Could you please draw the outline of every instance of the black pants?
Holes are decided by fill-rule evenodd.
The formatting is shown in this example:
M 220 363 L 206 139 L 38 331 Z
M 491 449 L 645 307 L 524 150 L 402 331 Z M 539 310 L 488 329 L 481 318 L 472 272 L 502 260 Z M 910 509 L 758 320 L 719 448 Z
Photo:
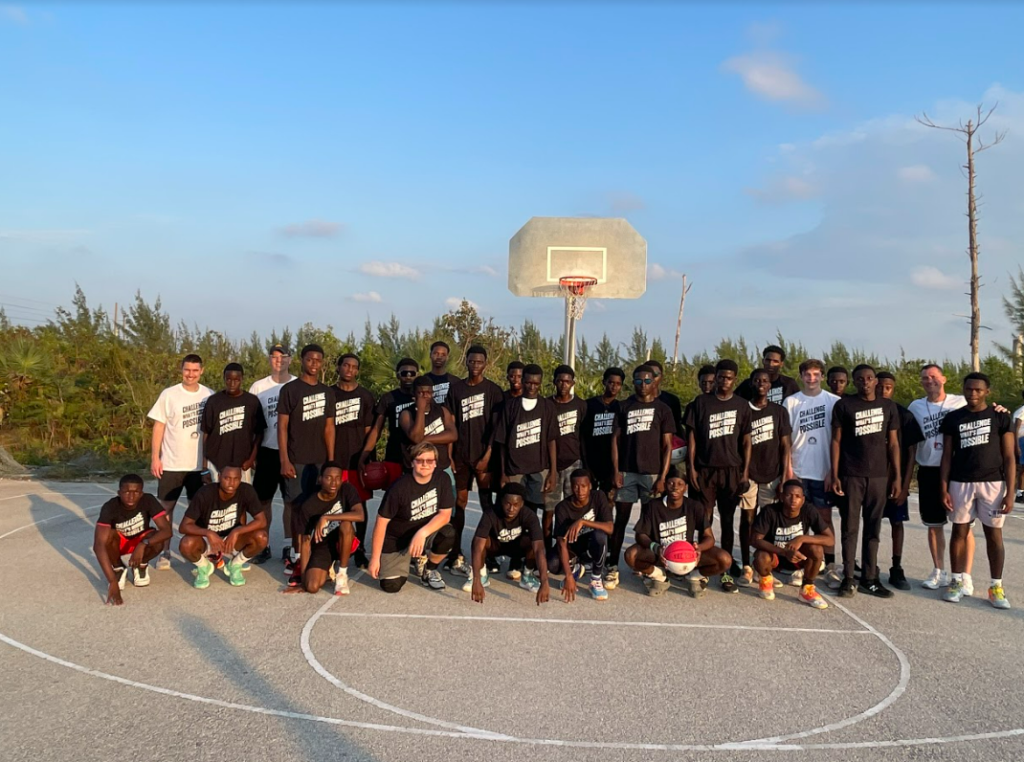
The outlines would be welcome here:
M 887 500 L 888 477 L 845 477 L 841 479 L 846 499 L 840 506 L 842 557 L 845 579 L 853 579 L 858 536 L 862 515 L 864 526 L 861 547 L 862 580 L 878 580 L 877 555 L 884 511 Z
M 608 555 L 608 536 L 605 532 L 595 529 L 578 538 L 576 542 L 567 546 L 570 562 L 574 556 L 581 562 L 590 562 L 592 577 L 598 578 L 603 576 L 606 559 Z M 561 559 L 557 546 L 548 552 L 548 569 L 550 573 L 557 574 L 561 573 L 570 574 L 571 570 L 561 570 Z

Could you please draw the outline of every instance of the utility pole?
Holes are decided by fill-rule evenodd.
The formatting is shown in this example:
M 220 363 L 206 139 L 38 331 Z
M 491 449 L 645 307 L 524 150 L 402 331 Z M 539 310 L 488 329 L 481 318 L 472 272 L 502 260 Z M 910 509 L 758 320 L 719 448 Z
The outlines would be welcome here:
M 673 356 L 673 366 L 677 365 L 678 361 L 678 355 L 682 321 L 686 296 L 693 284 L 687 284 L 687 274 L 682 274 L 682 291 L 676 329 Z

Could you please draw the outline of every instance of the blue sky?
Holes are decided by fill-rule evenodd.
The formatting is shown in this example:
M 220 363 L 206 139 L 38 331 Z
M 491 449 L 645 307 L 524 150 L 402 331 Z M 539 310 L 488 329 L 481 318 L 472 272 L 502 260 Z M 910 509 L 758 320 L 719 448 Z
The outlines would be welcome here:
M 638 301 L 595 301 L 579 328 L 585 337 L 625 341 L 638 322 L 672 346 L 681 272 L 691 279 L 681 350 L 692 354 L 729 335 L 763 345 L 777 330 L 818 350 L 838 339 L 888 355 L 961 356 L 967 352 L 966 297 L 963 149 L 953 135 L 919 127 L 912 118 L 923 111 L 943 122 L 969 117 L 976 103 L 1001 103 L 990 124 L 1009 133 L 1004 143 L 979 157 L 979 187 L 987 199 L 981 222 L 984 339 L 1005 341 L 1009 328 L 998 303 L 1024 244 L 1024 54 L 1019 43 L 1024 7 L 916 3 L 897 5 L 651 4 L 238 4 L 0 4 L 0 302 L 12 318 L 34 325 L 56 304 L 68 303 L 77 280 L 95 305 L 160 296 L 172 317 L 242 335 L 310 321 L 345 333 L 396 314 L 405 325 L 424 324 L 463 296 L 502 325 L 533 317 L 552 335 L 561 332 L 558 302 L 513 298 L 506 290 L 508 240 L 531 216 L 625 216 L 648 241 L 648 293 Z

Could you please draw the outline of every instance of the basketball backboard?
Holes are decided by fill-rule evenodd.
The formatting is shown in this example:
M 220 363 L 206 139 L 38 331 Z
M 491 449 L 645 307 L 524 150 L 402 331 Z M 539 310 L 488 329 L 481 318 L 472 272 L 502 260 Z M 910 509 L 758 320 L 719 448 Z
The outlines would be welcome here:
M 508 288 L 515 296 L 562 296 L 558 279 L 568 276 L 596 277 L 598 283 L 588 291 L 591 299 L 637 298 L 644 294 L 646 287 L 647 243 L 626 219 L 617 218 L 533 217 L 510 239 Z

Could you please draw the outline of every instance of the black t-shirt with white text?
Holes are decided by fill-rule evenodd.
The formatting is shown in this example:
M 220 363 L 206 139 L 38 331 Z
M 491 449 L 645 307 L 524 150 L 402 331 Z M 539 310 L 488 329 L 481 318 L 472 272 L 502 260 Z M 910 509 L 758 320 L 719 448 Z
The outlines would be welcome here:
M 432 401 L 424 416 L 424 438 L 444 433 L 444 415 L 445 407 Z M 411 458 L 409 452 L 413 446 L 412 442 L 401 428 L 397 432 L 402 443 L 402 461 L 404 468 L 408 469 L 412 467 Z M 448 444 L 439 444 L 435 446 L 437 450 L 437 470 L 443 470 L 449 468 L 451 463 Z M 415 423 L 417 412 L 415 404 L 406 409 L 414 424 Z
M 349 482 L 344 482 L 333 500 L 325 500 L 321 498 L 319 490 L 306 496 L 298 508 L 301 512 L 301 523 L 304 528 L 304 533 L 309 536 L 313 534 L 319 519 L 324 515 L 329 513 L 336 514 L 350 511 L 357 505 L 363 502 L 353 486 Z M 329 531 L 335 530 L 336 526 Z
M 335 403 L 335 449 L 334 458 L 345 470 L 357 470 L 359 461 L 366 439 L 366 430 L 372 425 L 375 418 L 375 403 L 373 395 L 368 389 L 358 385 L 351 391 L 346 391 L 337 386 L 333 387 Z
M 610 480 L 612 472 L 611 450 L 616 417 L 621 409 L 618 399 L 605 406 L 601 396 L 596 396 L 588 400 L 580 435 L 583 465 L 600 481 Z
M 832 412 L 832 430 L 841 429 L 839 477 L 878 478 L 887 476 L 889 472 L 888 434 L 893 431 L 898 432 L 900 425 L 899 416 L 894 402 L 883 398 L 867 401 L 855 395 L 845 395 L 836 402 Z
M 557 423 L 557 470 L 561 472 L 581 459 L 581 445 L 580 438 L 581 428 L 587 408 L 587 403 L 581 399 L 575 396 L 566 403 L 560 403 L 554 397 L 550 398 L 554 406 Z
M 155 496 L 148 493 L 144 493 L 134 508 L 129 509 L 123 505 L 119 497 L 115 496 L 102 505 L 97 521 L 97 525 L 110 527 L 126 538 L 133 538 L 145 532 L 151 528 L 150 521 L 167 513 Z
M 429 371 L 426 376 L 433 381 L 434 402 L 440 405 L 445 405 L 452 385 L 459 380 L 454 374 L 447 373 L 440 375 L 436 375 Z
M 537 398 L 533 410 L 527 410 L 524 404 L 532 401 L 522 397 L 505 399 L 495 434 L 495 441 L 502 445 L 505 472 L 507 476 L 539 473 L 549 468 L 549 443 L 558 436 L 558 426 L 553 402 L 546 398 Z
M 778 378 L 772 382 L 767 397 L 769 402 L 781 404 L 783 399 L 800 391 L 799 385 L 793 378 L 780 374 Z M 749 401 L 754 399 L 756 393 L 751 380 L 746 378 L 737 388 L 735 393 Z
M 693 432 L 696 446 L 694 456 L 697 468 L 739 468 L 743 466 L 741 448 L 744 435 L 751 432 L 751 409 L 748 401 L 734 394 L 727 400 L 720 400 L 716 394 L 703 394 L 694 399 L 687 408 L 685 423 L 688 430 Z
M 901 475 L 905 474 L 907 468 L 912 468 L 915 461 L 910 455 L 909 448 L 924 441 L 924 436 L 916 417 L 906 408 L 898 403 L 896 403 L 898 417 L 900 424 L 898 435 L 901 463 Z
M 590 494 L 590 499 L 584 507 L 577 507 L 571 498 L 563 500 L 557 504 L 555 510 L 553 536 L 557 538 L 564 537 L 573 524 L 579 520 L 583 520 L 604 523 L 613 521 L 613 511 L 610 503 L 604 493 L 594 489 Z M 589 527 L 581 527 L 580 538 L 593 530 Z
M 668 506 L 666 497 L 648 501 L 642 508 L 641 513 L 633 532 L 637 536 L 643 534 L 664 548 L 676 541 L 686 541 L 697 547 L 706 528 L 706 513 L 703 503 L 686 497 L 680 507 L 672 508 Z
M 501 388 L 493 382 L 484 378 L 479 384 L 472 386 L 464 380 L 457 381 L 452 384 L 448 394 L 447 405 L 454 418 L 458 438 L 453 446 L 453 458 L 458 463 L 467 463 L 473 468 L 486 452 L 494 427 L 494 411 L 501 404 L 503 397 Z
M 204 450 L 207 460 L 219 469 L 230 466 L 239 467 L 252 455 L 254 442 L 258 441 L 267 426 L 260 401 L 255 395 L 245 391 L 234 397 L 221 390 L 209 397 L 203 410 L 201 429 L 206 435 Z
M 235 528 L 244 524 L 243 514 L 255 517 L 263 512 L 263 507 L 255 490 L 252 485 L 242 482 L 239 486 L 234 496 L 228 500 L 221 500 L 218 483 L 206 484 L 194 495 L 184 516 L 192 519 L 199 528 L 215 532 L 223 536 Z
M 399 418 L 402 411 L 414 405 L 414 399 L 412 395 L 406 393 L 399 388 L 390 391 L 381 396 L 377 403 L 374 416 L 383 416 L 387 426 L 388 437 L 385 448 L 385 461 L 402 464 L 404 460 L 402 446 L 405 439 L 399 423 Z
M 996 412 L 992 406 L 987 406 L 984 410 L 973 413 L 966 407 L 948 413 L 941 423 L 939 430 L 944 436 L 949 436 L 952 455 L 950 481 L 963 482 L 986 482 L 1003 481 L 1005 476 L 1001 442 L 1003 435 L 1013 430 L 1010 414 Z
M 327 419 L 333 419 L 335 407 L 333 389 L 321 383 L 309 384 L 298 378 L 285 384 L 281 389 L 278 400 L 278 416 L 285 415 L 289 416 L 287 433 L 288 457 L 293 464 L 315 464 L 319 466 L 327 460 L 325 429 Z
M 662 457 L 661 446 L 664 435 L 676 433 L 675 424 L 670 408 L 662 402 L 656 399 L 645 403 L 632 394 L 628 399 L 620 403 L 619 411 L 615 421 L 619 445 L 619 472 L 650 475 L 660 474 L 662 467 Z
M 408 548 L 416 532 L 431 521 L 438 512 L 452 509 L 455 503 L 451 480 L 442 470 L 436 470 L 427 484 L 419 484 L 411 473 L 402 476 L 386 491 L 378 512 L 378 517 L 388 519 L 382 553 L 394 553 L 404 551 Z
M 782 438 L 793 434 L 788 412 L 779 404 L 768 402 L 764 409 L 756 409 L 751 404 L 751 456 L 749 470 L 749 479 L 758 484 L 767 484 L 782 476 Z
M 763 540 L 783 549 L 798 536 L 820 535 L 824 533 L 827 527 L 818 510 L 810 502 L 806 502 L 797 516 L 792 518 L 785 516 L 785 506 L 781 503 L 774 503 L 764 507 L 754 521 L 750 531 L 763 535 Z
M 475 539 L 494 539 L 501 544 L 519 542 L 524 530 L 531 542 L 543 542 L 544 538 L 539 520 L 535 511 L 524 506 L 513 520 L 507 521 L 501 508 L 484 509 L 474 536 Z
M 679 397 L 671 392 L 661 391 L 657 399 L 667 405 L 672 413 L 673 421 L 676 426 L 676 433 L 682 431 L 683 414 L 681 402 Z

